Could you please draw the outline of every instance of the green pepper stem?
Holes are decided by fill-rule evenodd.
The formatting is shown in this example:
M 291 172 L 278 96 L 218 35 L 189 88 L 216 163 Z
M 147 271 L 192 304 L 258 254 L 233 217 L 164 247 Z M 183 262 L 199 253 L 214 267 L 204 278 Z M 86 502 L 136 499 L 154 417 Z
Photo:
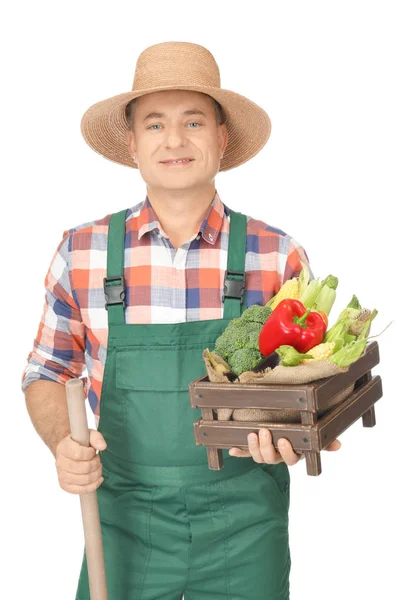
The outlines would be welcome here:
M 305 322 L 308 316 L 311 311 L 311 310 L 309 307 L 304 314 L 300 318 L 296 318 L 296 323 L 300 325 L 300 326 L 304 326 L 305 324 Z

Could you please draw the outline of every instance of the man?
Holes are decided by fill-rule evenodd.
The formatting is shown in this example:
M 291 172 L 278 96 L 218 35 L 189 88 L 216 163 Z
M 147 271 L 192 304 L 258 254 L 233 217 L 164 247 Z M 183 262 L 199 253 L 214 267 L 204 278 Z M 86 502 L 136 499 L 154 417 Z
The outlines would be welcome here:
M 270 120 L 264 110 L 242 96 L 220 88 L 218 65 L 209 51 L 199 45 L 182 42 L 167 42 L 146 48 L 137 61 L 133 90 L 95 104 L 82 117 L 82 133 L 91 147 L 109 159 L 139 169 L 147 189 L 146 200 L 133 207 L 65 231 L 46 276 L 46 304 L 35 343 L 23 375 L 22 385 L 33 424 L 54 454 L 61 488 L 78 495 L 97 489 L 101 521 L 109 597 L 113 600 L 178 600 L 184 594 L 185 600 L 248 599 L 284 600 L 289 597 L 290 552 L 288 543 L 289 467 L 300 459 L 287 440 L 280 440 L 276 450 L 267 429 L 249 438 L 249 451 L 225 449 L 223 470 L 209 470 L 205 448 L 194 443 L 193 422 L 201 413 L 190 406 L 187 384 L 205 373 L 202 351 L 213 345 L 228 323 L 252 303 L 265 304 L 287 279 L 297 275 L 308 258 L 304 249 L 285 232 L 226 207 L 215 188 L 215 173 L 238 166 L 259 152 L 270 136 Z M 71 377 L 81 376 L 86 362 L 85 390 L 96 419 L 97 431 L 90 430 L 90 449 L 79 445 L 71 439 L 63 384 Z M 85 552 L 75 600 L 89 599 Z M 235 291 L 226 281 L 239 278 L 244 282 L 244 293 Z M 328 448 L 335 451 L 341 445 L 337 439 Z

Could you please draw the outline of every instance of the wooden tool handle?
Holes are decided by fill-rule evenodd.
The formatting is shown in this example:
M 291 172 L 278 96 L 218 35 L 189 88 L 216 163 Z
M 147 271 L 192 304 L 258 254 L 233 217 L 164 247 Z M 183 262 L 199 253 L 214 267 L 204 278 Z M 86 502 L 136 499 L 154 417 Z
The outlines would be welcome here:
M 98 505 L 97 490 L 89 493 L 80 495 L 81 510 L 84 532 L 87 565 L 91 600 L 108 600 L 103 548 Z M 82 379 L 74 378 L 66 382 L 66 392 L 72 439 L 82 445 L 89 446 L 89 432 L 86 413 L 84 392 Z

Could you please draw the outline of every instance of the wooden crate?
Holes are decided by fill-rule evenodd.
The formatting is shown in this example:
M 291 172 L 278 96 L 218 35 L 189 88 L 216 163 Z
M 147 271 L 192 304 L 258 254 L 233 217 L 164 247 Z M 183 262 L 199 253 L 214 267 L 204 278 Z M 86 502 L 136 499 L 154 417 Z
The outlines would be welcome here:
M 380 375 L 372 376 L 371 369 L 379 363 L 379 350 L 377 341 L 368 342 L 364 355 L 350 366 L 348 372 L 315 381 L 307 384 L 283 385 L 211 383 L 206 375 L 189 384 L 190 403 L 192 407 L 201 409 L 202 417 L 194 422 L 194 432 L 196 444 L 206 446 L 209 468 L 215 470 L 223 469 L 223 460 L 222 449 L 234 447 L 248 449 L 247 436 L 253 432 L 258 433 L 260 429 L 266 428 L 270 430 L 276 449 L 278 439 L 284 437 L 290 441 L 295 451 L 305 454 L 307 474 L 315 476 L 321 474 L 321 461 L 320 452 L 331 442 L 362 416 L 363 427 L 372 427 L 376 424 L 374 405 L 377 400 L 382 397 L 382 383 Z M 239 421 L 219 421 L 213 410 L 219 408 L 239 408 L 290 409 L 299 411 L 300 415 L 299 423 Z M 333 397 L 347 388 L 351 383 L 355 383 L 354 391 L 347 399 L 325 413 L 322 417 L 317 417 L 330 403 Z

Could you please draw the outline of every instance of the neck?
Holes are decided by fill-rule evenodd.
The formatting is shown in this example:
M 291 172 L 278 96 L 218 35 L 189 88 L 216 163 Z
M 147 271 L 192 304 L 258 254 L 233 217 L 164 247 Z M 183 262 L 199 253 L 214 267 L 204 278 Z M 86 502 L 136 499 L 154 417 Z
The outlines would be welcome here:
M 147 186 L 147 195 L 162 227 L 165 232 L 174 246 L 178 247 L 193 236 L 198 230 L 204 217 L 208 210 L 216 192 L 214 182 L 200 188 L 196 188 L 177 190 L 169 190 L 151 187 Z

